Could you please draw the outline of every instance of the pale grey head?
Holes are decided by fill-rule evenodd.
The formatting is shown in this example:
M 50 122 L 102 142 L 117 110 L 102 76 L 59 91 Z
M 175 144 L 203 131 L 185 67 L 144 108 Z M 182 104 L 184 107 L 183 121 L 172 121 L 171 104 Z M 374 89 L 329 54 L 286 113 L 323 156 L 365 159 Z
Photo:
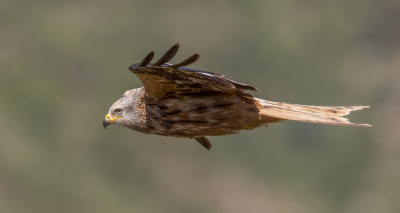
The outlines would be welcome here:
M 113 104 L 110 108 L 108 112 L 103 121 L 103 126 L 106 128 L 109 124 L 115 123 L 123 125 L 128 127 L 132 129 L 139 130 L 143 124 L 141 123 L 144 111 L 145 111 L 143 101 L 144 88 L 138 88 L 130 90 L 123 93 L 122 97 Z

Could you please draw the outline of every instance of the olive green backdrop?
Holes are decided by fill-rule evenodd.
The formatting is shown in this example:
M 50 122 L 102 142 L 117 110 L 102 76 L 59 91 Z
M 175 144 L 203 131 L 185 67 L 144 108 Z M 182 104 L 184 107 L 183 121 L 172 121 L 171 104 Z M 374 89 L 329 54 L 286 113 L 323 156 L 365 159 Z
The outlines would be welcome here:
M 7 0 L 0 5 L 0 212 L 200 212 L 259 213 L 270 212 L 331 213 L 373 213 L 400 212 L 400 56 L 400 5 L 398 1 L 348 0 L 328 1 L 297 0 L 249 1 L 143 1 L 48 1 Z M 176 42 L 181 42 L 181 50 L 172 62 L 177 62 L 194 53 L 201 54 L 201 59 L 190 67 L 227 75 L 233 79 L 254 85 L 263 92 L 252 95 L 269 100 L 312 105 L 370 105 L 371 109 L 353 113 L 350 117 L 353 122 L 373 124 L 372 128 L 333 126 L 289 122 L 229 136 L 211 137 L 214 147 L 213 151 L 207 151 L 193 140 L 145 135 L 114 125 L 104 130 L 102 121 L 110 106 L 126 90 L 141 86 L 141 82 L 127 69 L 132 63 L 140 62 L 147 53 L 154 49 L 158 58 Z

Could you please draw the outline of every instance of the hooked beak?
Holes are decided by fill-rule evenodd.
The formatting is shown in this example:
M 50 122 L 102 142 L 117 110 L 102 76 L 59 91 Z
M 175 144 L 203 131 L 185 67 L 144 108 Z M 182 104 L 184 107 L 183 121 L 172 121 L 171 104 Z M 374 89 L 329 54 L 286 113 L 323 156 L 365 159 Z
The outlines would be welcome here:
M 111 124 L 110 120 L 109 120 L 106 118 L 104 118 L 103 123 L 104 128 L 107 129 L 107 126 Z
M 118 119 L 122 117 L 111 117 L 111 115 L 109 114 L 107 114 L 104 119 L 103 121 L 103 125 L 106 130 L 107 128 L 107 126 L 113 123 Z

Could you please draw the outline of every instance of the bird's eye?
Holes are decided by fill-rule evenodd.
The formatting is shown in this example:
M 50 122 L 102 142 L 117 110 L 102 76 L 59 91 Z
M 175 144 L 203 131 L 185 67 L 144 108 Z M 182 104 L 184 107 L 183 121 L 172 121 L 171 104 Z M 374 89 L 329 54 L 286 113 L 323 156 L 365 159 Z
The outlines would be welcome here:
M 119 108 L 118 108 L 114 110 L 115 113 L 120 115 L 121 114 L 123 110 Z

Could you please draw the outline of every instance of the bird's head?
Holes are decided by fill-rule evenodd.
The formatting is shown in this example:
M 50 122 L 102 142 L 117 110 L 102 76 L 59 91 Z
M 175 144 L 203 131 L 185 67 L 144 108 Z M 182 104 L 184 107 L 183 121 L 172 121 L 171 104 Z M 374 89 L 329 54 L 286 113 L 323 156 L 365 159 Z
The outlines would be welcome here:
M 121 124 L 125 126 L 130 127 L 135 126 L 140 120 L 139 118 L 143 109 L 144 105 L 142 103 L 143 88 L 137 88 L 139 89 L 134 89 L 126 91 L 119 100 L 116 101 L 110 108 L 108 112 L 103 121 L 104 128 L 113 123 Z

